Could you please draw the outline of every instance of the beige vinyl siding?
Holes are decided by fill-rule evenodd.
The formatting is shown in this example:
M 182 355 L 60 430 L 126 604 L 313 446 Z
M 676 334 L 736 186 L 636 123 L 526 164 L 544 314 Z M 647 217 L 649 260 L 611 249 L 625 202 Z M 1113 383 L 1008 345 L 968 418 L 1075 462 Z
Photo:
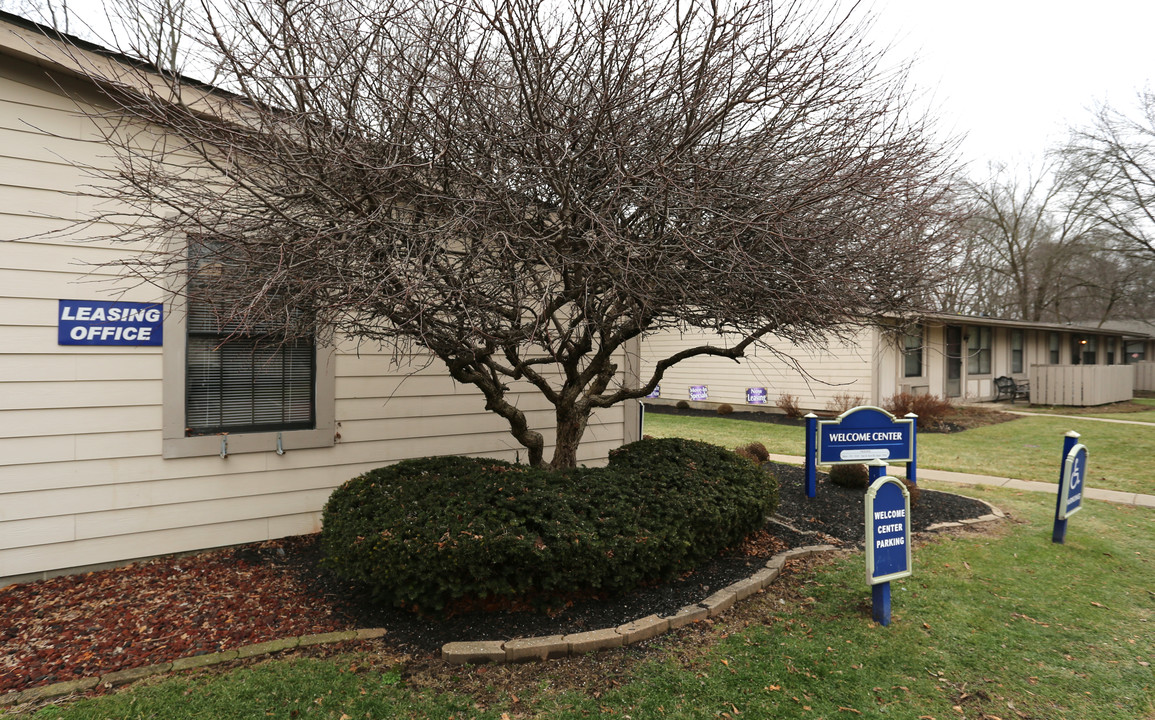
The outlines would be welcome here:
M 165 348 L 57 345 L 57 315 L 59 299 L 161 301 L 171 313 L 172 301 L 156 288 L 123 279 L 102 264 L 132 256 L 137 247 L 71 235 L 43 235 L 108 204 L 88 195 L 92 178 L 72 164 L 103 164 L 110 154 L 92 129 L 40 68 L 0 55 L 0 306 L 0 584 L 82 567 L 317 531 L 323 503 L 333 488 L 363 471 L 402 459 L 435 454 L 479 455 L 526 460 L 504 420 L 485 410 L 482 394 L 449 378 L 442 367 L 419 356 L 403 358 L 400 366 L 375 348 L 343 342 L 334 354 L 333 446 L 275 452 L 275 433 L 267 433 L 268 451 L 164 459 Z M 617 405 L 592 417 L 578 459 L 587 464 L 603 464 L 609 451 L 637 432 L 632 408 Z M 516 402 L 552 442 L 553 409 L 536 391 L 515 385 Z
M 866 403 L 878 404 L 874 354 L 878 345 L 873 328 L 856 331 L 852 341 L 844 342 L 832 340 L 826 349 L 800 348 L 774 339 L 766 341 L 781 353 L 794 359 L 805 374 L 793 365 L 765 348 L 754 349 L 740 362 L 713 357 L 694 357 L 679 363 L 666 371 L 660 383 L 662 402 L 689 400 L 689 387 L 695 385 L 708 385 L 710 405 L 729 403 L 739 410 L 751 407 L 746 405 L 746 388 L 751 387 L 766 387 L 768 397 L 767 407 L 773 408 L 778 397 L 785 394 L 793 395 L 804 409 L 822 409 L 838 395 L 861 396 Z M 725 346 L 726 338 L 703 332 L 685 333 L 665 332 L 645 337 L 643 341 L 642 379 L 649 378 L 657 361 L 684 349 L 701 345 Z

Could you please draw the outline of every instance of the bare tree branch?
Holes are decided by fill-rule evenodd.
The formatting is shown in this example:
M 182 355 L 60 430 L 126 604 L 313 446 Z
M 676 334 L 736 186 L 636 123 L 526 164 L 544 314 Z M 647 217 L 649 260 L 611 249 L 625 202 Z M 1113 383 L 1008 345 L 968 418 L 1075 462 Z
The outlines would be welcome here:
M 177 236 L 219 254 L 229 270 L 203 278 L 206 294 L 238 328 L 275 324 L 290 336 L 317 331 L 431 351 L 460 382 L 475 384 L 537 463 L 543 463 L 544 440 L 508 398 L 508 383 L 526 380 L 557 408 L 554 467 L 571 467 L 591 410 L 648 394 L 669 364 L 698 354 L 738 358 L 768 332 L 795 343 L 815 343 L 846 325 L 910 312 L 928 297 L 944 266 L 953 210 L 946 191 L 952 168 L 925 119 L 907 117 L 903 73 L 887 72 L 882 52 L 866 43 L 855 13 L 820 15 L 804 2 L 685 3 L 667 0 L 464 0 L 459 3 L 389 0 L 230 0 L 205 8 L 206 22 L 183 26 L 199 46 L 215 48 L 222 86 L 240 97 L 196 95 L 174 74 L 165 92 L 141 92 L 144 83 L 98 76 L 117 108 L 105 119 L 122 164 L 113 192 L 151 222 L 122 237 Z M 623 346 L 645 333 L 689 327 L 736 334 L 743 339 L 731 347 L 700 347 L 660 361 L 653 377 L 632 383 L 616 364 Z M 184 257 L 157 251 L 131 267 L 148 278 L 185 271 Z
M 1099 107 L 1090 126 L 1073 130 L 1067 145 L 1062 151 L 1072 177 L 1078 178 L 1087 185 L 1091 201 L 1089 209 L 1093 216 L 1127 240 L 1130 250 L 1155 255 L 1155 93 L 1146 90 L 1138 94 L 1136 105 L 1128 112 L 1108 106 Z

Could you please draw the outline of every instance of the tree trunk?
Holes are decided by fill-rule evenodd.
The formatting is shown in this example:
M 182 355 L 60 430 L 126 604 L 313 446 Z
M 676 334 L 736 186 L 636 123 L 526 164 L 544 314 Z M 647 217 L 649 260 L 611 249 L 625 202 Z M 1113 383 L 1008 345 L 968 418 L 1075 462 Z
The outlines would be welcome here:
M 557 414 L 556 431 L 557 435 L 554 454 L 550 466 L 553 470 L 562 470 L 577 467 L 577 451 L 588 421 L 588 411 L 583 414 L 579 411 L 571 410 L 563 414 L 560 408 Z

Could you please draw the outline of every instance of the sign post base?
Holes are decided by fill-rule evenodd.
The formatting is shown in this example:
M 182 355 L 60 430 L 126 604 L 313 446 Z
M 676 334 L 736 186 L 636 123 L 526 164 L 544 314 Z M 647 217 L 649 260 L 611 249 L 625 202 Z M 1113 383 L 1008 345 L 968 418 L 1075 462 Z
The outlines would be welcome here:
M 872 616 L 875 621 L 884 626 L 889 626 L 891 618 L 891 589 L 890 582 L 884 582 L 872 586 Z

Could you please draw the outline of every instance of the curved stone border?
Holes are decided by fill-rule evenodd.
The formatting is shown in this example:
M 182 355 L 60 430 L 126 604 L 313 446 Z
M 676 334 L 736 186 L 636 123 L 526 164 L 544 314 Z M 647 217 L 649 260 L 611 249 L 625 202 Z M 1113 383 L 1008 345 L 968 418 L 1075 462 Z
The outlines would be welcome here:
M 989 522 L 1005 519 L 1005 514 L 1002 510 L 979 498 L 970 498 L 986 505 L 991 512 L 977 518 L 971 518 L 956 522 L 951 522 L 937 523 L 926 528 L 923 532 L 930 532 L 947 529 L 964 527 Z
M 371 628 L 292 637 L 259 643 L 221 652 L 183 657 L 170 662 L 132 668 L 109 673 L 103 676 L 82 678 L 8 693 L 0 697 L 0 707 L 11 706 L 33 701 L 50 699 L 84 692 L 105 684 L 115 687 L 163 673 L 209 667 L 233 660 L 250 658 L 307 646 L 379 638 L 386 634 L 385 628 Z
M 451 664 L 491 662 L 512 662 L 549 659 L 631 645 L 701 620 L 718 616 L 736 603 L 758 592 L 775 580 L 788 560 L 840 549 L 831 545 L 815 545 L 793 549 L 774 555 L 761 570 L 718 591 L 698 603 L 685 606 L 671 616 L 651 615 L 617 627 L 563 635 L 523 638 L 505 641 L 451 642 L 442 647 L 442 659 Z

